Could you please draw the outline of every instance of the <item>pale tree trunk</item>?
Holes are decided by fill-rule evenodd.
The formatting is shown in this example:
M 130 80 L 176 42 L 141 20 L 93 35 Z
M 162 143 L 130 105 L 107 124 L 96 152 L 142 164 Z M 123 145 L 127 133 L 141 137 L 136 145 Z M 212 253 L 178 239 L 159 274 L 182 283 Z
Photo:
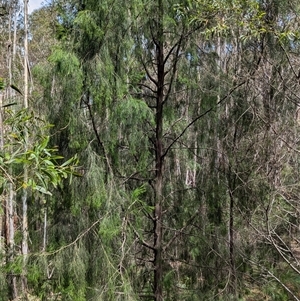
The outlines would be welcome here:
M 15 243 L 14 239 L 15 233 L 15 225 L 14 221 L 15 213 L 15 201 L 16 197 L 14 184 L 10 179 L 7 186 L 7 192 L 5 193 L 4 212 L 5 223 L 4 224 L 5 230 L 6 256 L 6 260 L 8 264 L 13 263 L 15 256 Z M 9 30 L 9 42 L 7 50 L 7 64 L 9 75 L 9 85 L 13 84 L 12 83 L 12 79 L 14 55 L 16 47 L 16 39 L 13 40 L 13 45 L 11 45 L 12 36 L 11 35 L 11 30 Z M 17 278 L 11 270 L 7 274 L 7 280 L 9 292 L 9 298 L 14 299 L 18 297 Z M 14 27 L 16 30 L 16 18 L 17 20 L 15 3 L 11 0 L 10 4 L 9 17 L 8 28 L 11 28 L 13 17 L 14 19 Z M 9 100 L 13 96 L 13 92 L 9 87 L 6 91 L 6 96 Z M 3 136 L 5 130 L 3 127 Z M 3 143 L 4 146 L 4 140 Z
M 4 217 L 3 215 L 4 209 L 5 194 L 1 194 L 0 199 L 0 243 L 0 255 L 1 257 L 6 254 L 5 253 L 3 241 L 4 235 L 4 229 L 3 225 Z M 3 117 L 2 113 L 3 101 L 3 94 L 4 93 L 0 92 L 0 149 L 2 152 L 4 144 L 4 140 L 3 133 L 4 135 L 3 126 Z M 2 262 L 0 262 L 0 267 L 2 264 Z
M 27 268 L 28 246 L 28 221 L 27 206 L 28 192 L 26 188 L 23 188 L 22 195 L 22 251 L 23 259 L 22 282 L 22 289 L 24 295 L 27 291 Z M 28 19 L 27 21 L 28 15 L 28 0 L 24 0 L 24 33 L 25 31 L 24 38 L 24 108 L 27 109 L 28 107 L 28 95 L 29 91 L 28 86 L 28 70 L 29 66 L 28 61 Z M 28 171 L 26 167 L 24 167 L 24 183 L 28 183 Z M 25 129 L 24 137 L 25 135 L 25 151 L 27 148 L 28 138 L 28 134 Z
M 9 183 L 8 188 L 9 186 L 8 202 L 7 200 L 6 211 L 6 233 L 7 255 L 7 259 L 8 263 L 10 263 L 14 261 L 15 255 L 15 240 L 14 242 L 15 230 L 14 220 L 15 212 L 15 199 L 16 197 L 14 188 L 12 183 Z M 12 299 L 16 299 L 18 297 L 18 293 L 17 278 L 13 271 L 9 271 L 8 275 L 7 276 L 7 280 L 9 287 L 9 294 Z
M 3 213 L 5 208 L 4 209 L 5 200 L 5 196 L 3 193 L 0 197 L 0 255 L 1 257 L 6 254 L 5 253 L 3 240 L 4 238 L 4 229 L 3 225 L 4 219 Z M 0 148 L 1 152 L 3 150 L 4 142 L 4 137 L 3 118 L 3 102 L 4 92 L 2 91 L 0 91 Z M 2 262 L 0 262 L 0 267 L 2 264 Z

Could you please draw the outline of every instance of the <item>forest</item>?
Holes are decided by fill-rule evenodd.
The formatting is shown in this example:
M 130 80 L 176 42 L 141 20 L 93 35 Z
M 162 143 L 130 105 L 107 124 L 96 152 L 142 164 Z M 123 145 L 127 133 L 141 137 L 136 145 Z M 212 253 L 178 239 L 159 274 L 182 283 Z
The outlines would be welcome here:
M 28 14 L 28 0 L 0 0 L 0 300 L 7 301 L 202 301 L 212 300 L 227 301 L 277 301 L 300 300 L 300 135 L 300 3 L 295 0 L 46 0 L 41 8 Z

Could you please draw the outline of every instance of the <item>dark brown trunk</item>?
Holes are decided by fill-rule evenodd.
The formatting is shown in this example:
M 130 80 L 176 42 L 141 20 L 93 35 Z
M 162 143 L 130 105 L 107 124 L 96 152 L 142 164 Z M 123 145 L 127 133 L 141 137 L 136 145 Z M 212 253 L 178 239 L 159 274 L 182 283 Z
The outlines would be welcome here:
M 229 167 L 228 177 L 229 201 L 229 222 L 228 226 L 229 244 L 229 250 L 230 272 L 230 284 L 229 288 L 231 293 L 234 294 L 236 293 L 236 284 L 237 278 L 236 279 L 235 259 L 235 254 L 234 227 L 234 197 L 233 193 L 236 187 L 236 176 L 232 173 L 234 173 L 231 169 L 231 167 Z M 235 145 L 235 140 L 234 143 Z
M 232 293 L 235 293 L 236 291 L 236 273 L 235 269 L 234 250 L 234 200 L 231 190 L 230 193 L 230 199 L 229 218 L 229 246 L 230 266 L 230 275 L 231 289 Z
M 157 41 L 156 47 L 157 63 L 157 84 L 156 107 L 156 125 L 155 150 L 156 160 L 155 164 L 156 170 L 155 197 L 154 224 L 154 283 L 153 292 L 155 301 L 163 301 L 163 292 L 162 281 L 163 277 L 162 246 L 163 229 L 162 224 L 163 214 L 162 216 L 163 206 L 163 198 L 162 194 L 163 182 L 163 116 L 163 107 L 164 95 L 163 91 L 164 85 L 164 64 L 163 41 L 163 9 L 162 0 L 158 0 L 158 4 Z

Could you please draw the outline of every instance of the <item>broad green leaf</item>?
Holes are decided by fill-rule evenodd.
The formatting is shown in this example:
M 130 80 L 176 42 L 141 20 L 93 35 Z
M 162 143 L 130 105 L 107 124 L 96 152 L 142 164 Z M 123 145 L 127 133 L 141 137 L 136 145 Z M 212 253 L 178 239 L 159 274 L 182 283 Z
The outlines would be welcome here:
M 75 157 L 77 156 L 73 157 L 68 160 L 61 165 L 61 167 L 65 167 L 71 164 L 72 162 L 73 164 L 76 160 L 77 158 Z
M 36 190 L 44 194 L 52 196 L 52 193 L 50 191 L 46 190 L 47 189 L 41 186 L 37 185 L 35 186 L 35 190 Z
M 45 159 L 47 160 L 43 160 L 43 164 L 44 162 L 45 164 L 50 166 L 54 166 L 54 163 L 52 161 Z

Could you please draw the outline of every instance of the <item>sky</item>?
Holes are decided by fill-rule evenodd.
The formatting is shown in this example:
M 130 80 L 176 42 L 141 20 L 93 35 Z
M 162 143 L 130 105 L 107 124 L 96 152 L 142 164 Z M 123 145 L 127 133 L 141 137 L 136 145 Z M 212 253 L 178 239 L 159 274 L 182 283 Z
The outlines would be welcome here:
M 28 13 L 30 13 L 34 10 L 40 8 L 42 6 L 42 2 L 45 0 L 29 0 Z

